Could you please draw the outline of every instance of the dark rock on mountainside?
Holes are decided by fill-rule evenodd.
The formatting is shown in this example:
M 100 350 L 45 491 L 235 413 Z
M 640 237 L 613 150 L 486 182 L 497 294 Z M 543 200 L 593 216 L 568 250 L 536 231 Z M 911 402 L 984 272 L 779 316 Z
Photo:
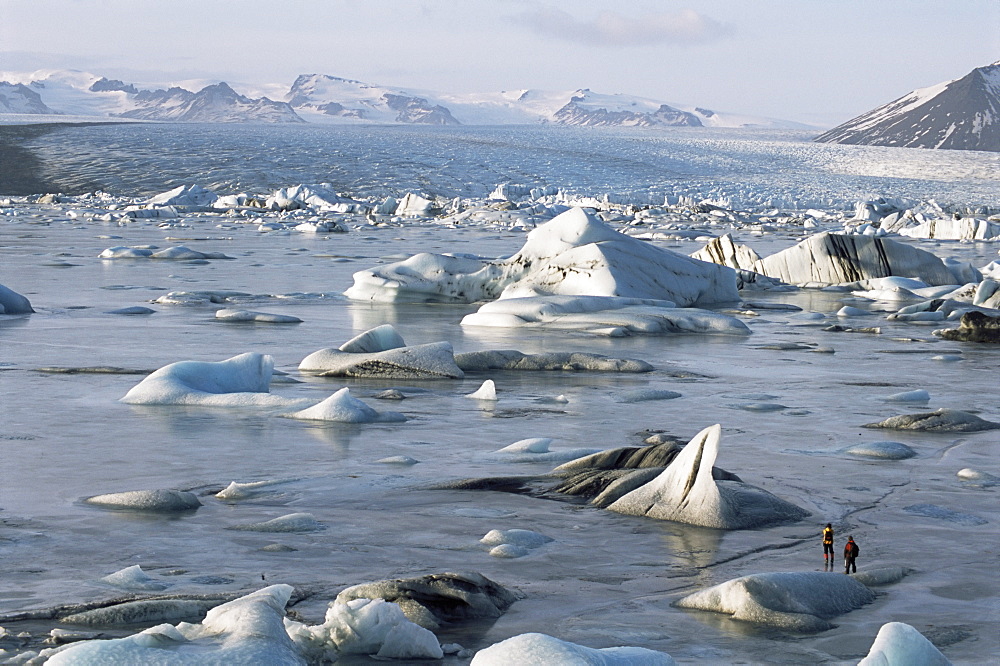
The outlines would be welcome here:
M 56 114 L 57 112 L 45 105 L 39 94 L 23 84 L 13 84 L 0 81 L 0 113 L 35 114 Z
M 630 111 L 609 111 L 604 108 L 589 108 L 583 104 L 584 97 L 573 97 L 570 102 L 558 110 L 552 117 L 557 124 L 581 126 L 637 126 L 642 127 L 665 126 L 702 126 L 700 119 L 693 114 L 676 109 L 665 104 L 661 105 L 654 113 Z
M 278 122 L 297 123 L 303 121 L 287 103 L 273 101 L 267 98 L 252 99 L 235 92 L 228 84 L 223 82 L 203 88 L 197 94 L 175 86 L 167 90 L 141 91 L 136 94 L 133 100 L 137 107 L 118 116 L 137 119 L 182 122 Z
M 137 94 L 139 90 L 132 84 L 127 84 L 120 80 L 112 80 L 102 77 L 91 85 L 89 89 L 92 92 L 124 92 L 130 94 Z
M 390 109 L 398 112 L 396 119 L 399 122 L 418 124 L 449 125 L 456 125 L 460 124 L 446 107 L 439 105 L 432 105 L 424 98 L 386 93 L 383 98 Z
M 975 69 L 962 78 L 912 92 L 894 101 L 863 114 L 817 137 L 814 141 L 885 146 L 1000 151 L 1000 61 L 989 65 Z

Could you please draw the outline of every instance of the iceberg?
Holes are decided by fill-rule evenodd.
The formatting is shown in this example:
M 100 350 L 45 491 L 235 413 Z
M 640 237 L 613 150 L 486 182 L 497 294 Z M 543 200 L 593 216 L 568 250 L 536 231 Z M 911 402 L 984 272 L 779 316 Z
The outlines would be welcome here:
M 6 314 L 10 315 L 19 314 L 29 314 L 34 312 L 28 299 L 22 295 L 0 284 L 0 314 Z
M 867 587 L 850 576 L 832 575 L 827 572 L 776 572 L 750 575 L 734 579 L 684 597 L 674 604 L 679 607 L 729 614 L 733 619 L 795 631 L 808 632 L 823 631 L 833 626 L 828 620 L 872 602 L 876 595 Z
M 521 666 L 550 666 L 554 665 L 577 666 L 673 666 L 677 663 L 668 654 L 643 648 L 633 647 L 590 648 L 558 639 L 542 633 L 526 633 L 505 640 L 477 652 L 471 662 L 471 666 L 507 666 L 514 664 Z
M 581 296 L 612 296 L 670 301 L 685 306 L 737 301 L 736 274 L 732 269 L 685 256 L 621 234 L 582 208 L 572 208 L 531 231 L 524 246 L 511 258 L 488 261 L 448 255 L 419 254 L 404 261 L 354 273 L 354 285 L 344 293 L 351 299 L 385 302 L 472 302 L 502 298 L 560 295 Z
M 194 510 L 202 506 L 196 495 L 190 492 L 164 489 L 144 490 L 130 491 L 92 496 L 82 501 L 87 504 L 113 509 L 155 512 L 173 512 Z
M 912 626 L 899 622 L 888 622 L 881 627 L 866 657 L 859 662 L 857 666 L 908 666 L 918 664 L 922 666 L 950 666 L 951 662 L 925 637 Z
M 826 285 L 848 283 L 891 276 L 916 278 L 930 285 L 947 285 L 961 282 L 941 259 L 930 253 L 900 242 L 888 239 L 865 236 L 851 236 L 824 232 L 812 236 L 792 247 L 764 258 L 754 264 L 752 270 L 791 284 L 804 284 L 813 283 Z
M 297 317 L 289 315 L 283 315 L 251 311 L 231 309 L 223 309 L 217 311 L 215 315 L 216 319 L 227 322 L 279 323 L 302 323 L 301 319 Z
M 407 420 L 403 414 L 396 412 L 378 412 L 363 402 L 351 396 L 349 388 L 345 387 L 336 392 L 327 399 L 312 407 L 282 416 L 295 419 L 348 423 L 371 423 L 402 422 Z
M 891 417 L 879 422 L 865 424 L 861 427 L 932 432 L 976 432 L 1000 428 L 1000 423 L 985 420 L 973 414 L 958 410 L 942 408 L 933 412 L 902 415 Z
M 771 524 L 794 521 L 809 515 L 809 512 L 762 489 L 737 480 L 716 480 L 713 475 L 713 466 L 718 453 L 722 427 L 717 424 L 706 428 L 696 435 L 656 478 L 625 494 L 609 505 L 607 509 L 625 514 L 642 516 L 728 530 L 753 528 Z
M 322 376 L 371 377 L 398 379 L 413 378 L 427 379 L 442 378 L 461 379 L 465 374 L 455 363 L 452 345 L 446 341 L 366 353 L 354 353 L 330 348 L 319 350 L 309 355 L 300 362 L 298 369 L 303 372 L 313 373 Z
M 146 201 L 146 206 L 180 206 L 209 207 L 213 205 L 218 198 L 216 194 L 200 186 L 191 184 L 179 186 L 171 190 L 155 195 Z
M 252 405 L 285 406 L 302 402 L 298 400 L 290 400 L 268 393 L 273 369 L 273 357 L 258 353 L 245 353 L 220 362 L 183 361 L 170 364 L 155 371 L 130 390 L 120 401 L 128 404 L 159 405 L 248 406 Z
M 652 372 L 654 367 L 642 360 L 610 358 L 602 355 L 579 352 L 555 352 L 536 354 L 526 354 L 516 350 L 483 350 L 455 354 L 454 359 L 457 366 L 466 372 L 497 370 L 541 371 L 581 371 L 639 373 Z

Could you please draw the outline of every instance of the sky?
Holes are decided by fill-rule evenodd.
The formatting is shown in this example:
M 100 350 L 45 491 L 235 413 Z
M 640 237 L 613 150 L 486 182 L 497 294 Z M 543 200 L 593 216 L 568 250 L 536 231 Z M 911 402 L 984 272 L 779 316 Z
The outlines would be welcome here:
M 1000 0 L 687 0 L 155 0 L 0 0 L 0 71 L 30 71 L 49 68 L 76 69 L 139 84 L 205 79 L 242 83 L 290 85 L 298 74 L 319 73 L 401 88 L 447 92 L 491 92 L 522 89 L 567 90 L 587 88 L 599 93 L 621 93 L 724 111 L 792 120 L 823 126 L 835 125 L 916 89 L 963 76 L 976 67 L 1000 61 Z

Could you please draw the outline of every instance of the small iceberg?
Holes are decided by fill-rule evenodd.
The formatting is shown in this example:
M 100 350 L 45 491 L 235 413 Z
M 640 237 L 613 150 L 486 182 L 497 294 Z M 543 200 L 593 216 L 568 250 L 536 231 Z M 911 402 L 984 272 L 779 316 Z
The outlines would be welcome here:
M 677 663 L 668 654 L 638 647 L 590 648 L 558 639 L 542 633 L 526 633 L 509 638 L 477 652 L 469 666 L 508 666 L 515 664 L 522 666 L 574 665 L 627 666 L 673 666 Z
M 467 395 L 466 397 L 479 400 L 488 401 L 497 401 L 497 397 L 495 384 L 493 380 L 485 380 L 481 387 L 476 391 Z
M 323 401 L 307 409 L 283 415 L 288 418 L 307 420 L 348 423 L 376 423 L 403 422 L 407 420 L 404 414 L 391 411 L 379 412 L 352 396 L 348 387 L 344 387 Z

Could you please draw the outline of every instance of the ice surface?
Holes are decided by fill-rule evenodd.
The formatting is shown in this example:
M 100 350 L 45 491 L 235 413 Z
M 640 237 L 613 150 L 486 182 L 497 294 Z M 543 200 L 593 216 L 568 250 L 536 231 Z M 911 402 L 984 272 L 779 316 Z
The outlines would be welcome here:
M 684 597 L 676 602 L 676 606 L 728 614 L 734 619 L 796 631 L 821 631 L 833 627 L 828 620 L 873 601 L 876 597 L 865 585 L 850 577 L 822 572 L 781 572 L 756 574 L 738 578 Z
M 348 387 L 344 387 L 323 401 L 318 404 L 303 410 L 283 415 L 289 418 L 305 420 L 325 421 L 347 423 L 375 423 L 398 422 L 406 421 L 406 417 L 401 413 L 389 411 L 379 412 L 351 395 Z
M 629 647 L 617 647 L 597 649 L 571 643 L 541 633 L 527 633 L 512 637 L 477 652 L 471 663 L 475 666 L 508 666 L 513 663 L 522 666 L 547 666 L 555 664 L 570 666 L 673 666 L 676 662 L 667 654 L 643 648 Z
M 659 476 L 618 499 L 608 507 L 611 511 L 722 529 L 743 529 L 781 522 L 795 521 L 807 516 L 808 512 L 761 489 L 739 481 L 715 481 L 712 473 L 721 437 L 721 426 L 715 425 L 704 429 L 691 440 Z
M 950 666 L 951 662 L 926 638 L 912 626 L 901 622 L 888 622 L 881 627 L 866 657 L 859 662 L 857 666 L 907 666 L 919 664 L 923 666 Z

